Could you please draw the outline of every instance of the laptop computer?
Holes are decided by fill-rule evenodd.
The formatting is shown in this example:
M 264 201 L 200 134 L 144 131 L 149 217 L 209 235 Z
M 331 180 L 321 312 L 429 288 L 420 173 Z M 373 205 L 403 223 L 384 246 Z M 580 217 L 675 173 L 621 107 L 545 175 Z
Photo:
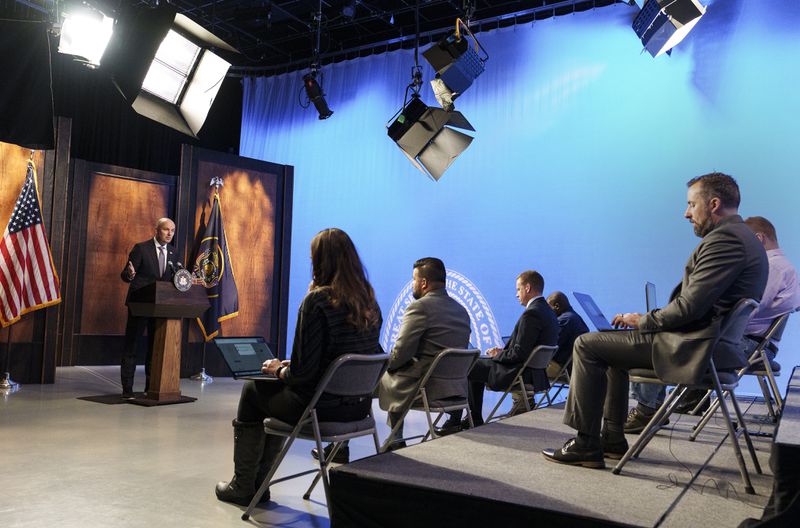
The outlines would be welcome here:
M 657 308 L 658 306 L 656 295 L 656 286 L 652 283 L 648 281 L 645 285 L 646 307 L 647 313 Z
M 578 292 L 573 292 L 573 295 L 581 306 L 598 331 L 602 332 L 628 330 L 627 328 L 614 328 L 589 294 Z
M 221 352 L 224 360 L 231 371 L 235 379 L 276 380 L 277 376 L 264 374 L 261 371 L 262 364 L 269 359 L 275 358 L 264 338 L 258 336 L 252 337 L 220 337 L 213 340 Z

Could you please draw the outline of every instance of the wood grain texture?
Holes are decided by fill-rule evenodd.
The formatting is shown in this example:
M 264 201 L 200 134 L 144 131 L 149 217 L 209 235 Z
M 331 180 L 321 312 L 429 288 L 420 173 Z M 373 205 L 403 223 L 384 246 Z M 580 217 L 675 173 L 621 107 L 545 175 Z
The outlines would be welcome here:
M 153 236 L 156 219 L 169 215 L 170 187 L 162 184 L 119 177 L 113 174 L 92 171 L 90 175 L 87 209 L 82 295 L 83 299 L 79 333 L 85 335 L 123 335 L 127 316 L 124 306 L 128 285 L 120 279 L 120 273 L 134 244 Z
M 208 187 L 212 177 L 223 177 L 225 186 L 219 192 L 228 246 L 239 296 L 239 316 L 223 322 L 221 335 L 261 335 L 269 340 L 273 330 L 271 326 L 273 298 L 277 286 L 274 275 L 276 267 L 275 241 L 277 186 L 278 177 L 274 174 L 250 169 L 246 170 L 228 165 L 200 160 L 197 165 L 196 177 L 197 185 L 197 198 L 194 223 L 195 234 L 210 213 L 213 188 Z M 190 342 L 202 342 L 202 337 L 195 323 L 190 328 Z
M 161 401 L 175 400 L 180 398 L 181 326 L 181 319 L 157 319 L 156 326 L 151 371 L 150 389 L 146 398 Z

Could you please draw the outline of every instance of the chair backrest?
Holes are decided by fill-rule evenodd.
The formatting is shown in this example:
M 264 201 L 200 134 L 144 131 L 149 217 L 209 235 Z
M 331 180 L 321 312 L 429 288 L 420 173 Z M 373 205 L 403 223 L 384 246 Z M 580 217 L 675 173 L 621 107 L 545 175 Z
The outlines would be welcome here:
M 730 346 L 734 347 L 738 347 L 744 335 L 745 329 L 751 318 L 759 303 L 753 299 L 747 298 L 743 298 L 738 301 L 731 310 L 724 318 L 721 324 L 720 331 L 720 335 L 717 346 L 721 343 L 726 343 Z
M 476 349 L 460 349 L 448 348 L 439 353 L 434 360 L 425 375 L 421 380 L 420 387 L 424 387 L 437 380 L 457 380 L 461 379 L 466 380 L 468 374 L 473 364 L 480 354 L 480 350 Z
M 535 347 L 525 364 L 525 368 L 538 369 L 546 369 L 559 347 L 557 346 L 538 345 L 540 346 Z
M 789 312 L 778 317 L 774 320 L 768 329 L 763 338 L 776 342 L 780 341 L 782 337 L 783 333 L 788 321 L 788 319 L 792 312 Z M 800 311 L 799 307 L 796 311 Z
M 316 401 L 322 393 L 335 396 L 353 396 L 372 395 L 388 365 L 389 356 L 385 354 L 364 355 L 356 354 L 346 354 L 336 358 L 330 365 L 318 384 L 312 403 L 316 405 Z

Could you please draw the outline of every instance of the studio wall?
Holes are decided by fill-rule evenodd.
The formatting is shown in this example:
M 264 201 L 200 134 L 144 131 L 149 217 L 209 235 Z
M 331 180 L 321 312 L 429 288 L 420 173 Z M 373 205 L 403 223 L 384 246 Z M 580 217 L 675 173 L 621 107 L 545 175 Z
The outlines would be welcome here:
M 800 267 L 800 244 L 796 208 L 800 184 L 800 132 L 797 58 L 800 54 L 800 3 L 781 0 L 714 0 L 693 32 L 671 55 L 654 59 L 644 52 L 630 26 L 634 8 L 619 5 L 478 34 L 490 57 L 486 71 L 455 104 L 477 129 L 477 137 L 437 184 L 419 173 L 386 135 L 385 124 L 400 107 L 413 63 L 413 51 L 404 50 L 324 66 L 324 88 L 334 116 L 321 122 L 312 107 L 305 111 L 297 104 L 303 71 L 267 78 L 245 79 L 241 155 L 295 166 L 295 182 L 288 339 L 291 346 L 296 311 L 310 281 L 308 253 L 311 237 L 322 228 L 336 225 L 351 233 L 369 272 L 388 328 L 394 323 L 388 315 L 402 313 L 398 299 L 411 276 L 412 261 L 423 256 L 438 256 L 481 294 L 502 335 L 509 334 L 521 310 L 514 297 L 514 279 L 522 269 L 538 269 L 545 277 L 547 291 L 589 291 L 608 315 L 620 311 L 644 311 L 644 281 L 656 283 L 660 305 L 665 303 L 698 239 L 684 217 L 687 179 L 716 169 L 736 176 L 742 189 L 741 215 L 764 215 L 775 223 L 785 254 Z M 778 359 L 786 366 L 800 363 L 800 316 L 790 321 Z M 425 65 L 424 101 L 435 104 L 428 82 L 434 75 Z M 756 384 L 747 382 L 741 392 L 758 393 Z M 487 340 L 472 340 L 485 348 L 495 339 L 489 331 Z

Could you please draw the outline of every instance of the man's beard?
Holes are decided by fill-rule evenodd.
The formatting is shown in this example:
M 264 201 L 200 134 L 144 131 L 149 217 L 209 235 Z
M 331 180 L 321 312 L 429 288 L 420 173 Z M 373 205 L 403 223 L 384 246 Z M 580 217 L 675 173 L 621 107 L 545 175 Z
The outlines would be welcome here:
M 701 238 L 703 238 L 713 230 L 714 224 L 710 216 L 709 218 L 705 220 L 702 224 L 694 224 L 693 226 L 695 235 Z
M 412 295 L 415 300 L 417 300 L 421 298 L 422 297 L 422 293 L 423 292 L 412 289 Z

